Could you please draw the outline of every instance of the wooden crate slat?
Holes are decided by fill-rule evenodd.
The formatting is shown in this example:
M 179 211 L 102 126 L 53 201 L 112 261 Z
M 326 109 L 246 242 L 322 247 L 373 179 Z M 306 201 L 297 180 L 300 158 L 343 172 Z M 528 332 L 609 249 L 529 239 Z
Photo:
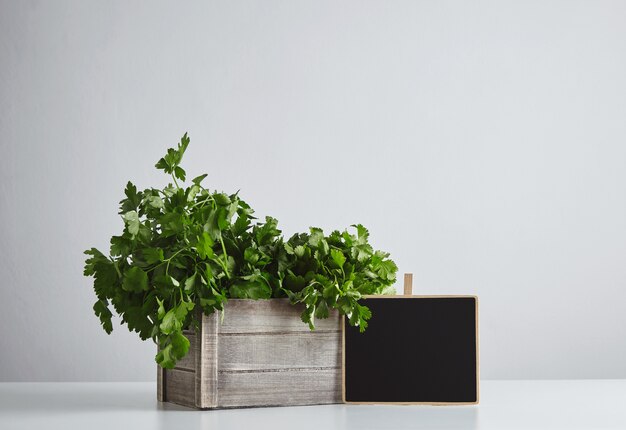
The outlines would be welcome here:
M 341 366 L 341 355 L 340 340 L 341 332 L 337 331 L 328 332 L 295 332 L 283 334 L 257 334 L 221 335 L 219 339 L 219 371 L 245 370 L 265 370 L 299 368 L 314 368 L 337 367 Z
M 200 408 L 213 408 L 218 406 L 218 367 L 219 363 L 218 359 L 219 343 L 218 333 L 219 327 L 218 314 L 214 313 L 210 315 L 202 315 L 200 328 L 197 335 L 198 343 L 196 350 L 196 378 L 195 380 L 196 406 Z
M 281 371 L 275 372 L 220 372 L 218 389 L 220 398 L 220 407 L 274 406 L 326 404 L 341 402 L 341 386 L 340 369 L 322 369 L 316 370 Z
M 195 387 L 195 372 L 175 369 L 169 369 L 164 372 L 163 388 L 166 400 L 166 401 L 190 407 L 196 407 L 194 385 Z
M 165 375 L 164 377 L 165 369 L 157 365 L 157 400 L 160 402 L 168 401 L 165 395 L 164 387 L 164 383 Z
M 300 314 L 304 308 L 299 305 L 291 305 L 287 299 L 253 300 L 231 299 L 226 303 L 224 317 L 219 329 L 219 333 L 237 333 L 274 332 L 278 333 L 289 332 L 310 332 L 309 327 L 300 320 Z M 341 330 L 337 310 L 331 310 L 329 318 L 315 320 L 316 330 Z

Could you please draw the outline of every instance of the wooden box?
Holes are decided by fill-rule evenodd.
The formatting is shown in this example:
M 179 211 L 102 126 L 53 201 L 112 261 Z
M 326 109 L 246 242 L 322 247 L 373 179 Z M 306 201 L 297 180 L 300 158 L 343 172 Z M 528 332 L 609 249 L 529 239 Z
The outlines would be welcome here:
M 179 362 L 173 370 L 158 368 L 157 396 L 159 400 L 202 409 L 217 408 L 329 404 L 341 402 L 341 319 L 336 311 L 332 311 L 328 319 L 316 320 L 316 330 L 312 331 L 299 319 L 303 307 L 291 305 L 287 299 L 254 300 L 232 299 L 226 303 L 223 321 L 220 314 L 204 315 L 198 332 L 186 332 L 191 344 L 189 355 Z

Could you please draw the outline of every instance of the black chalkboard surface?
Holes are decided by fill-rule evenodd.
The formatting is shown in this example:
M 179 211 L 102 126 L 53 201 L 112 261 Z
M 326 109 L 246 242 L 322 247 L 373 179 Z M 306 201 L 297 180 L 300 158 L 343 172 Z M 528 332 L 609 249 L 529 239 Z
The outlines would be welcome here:
M 360 333 L 358 328 L 350 326 L 344 319 L 343 352 L 343 401 L 349 403 L 413 403 L 436 404 L 477 404 L 478 397 L 477 298 L 473 296 L 368 296 L 360 302 L 370 308 L 373 315 L 365 332 Z

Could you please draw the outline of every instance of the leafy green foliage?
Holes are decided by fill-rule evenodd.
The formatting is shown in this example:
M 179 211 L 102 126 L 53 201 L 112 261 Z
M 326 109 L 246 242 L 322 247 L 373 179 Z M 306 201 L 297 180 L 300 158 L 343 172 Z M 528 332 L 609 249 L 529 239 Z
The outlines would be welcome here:
M 142 293 L 140 292 L 148 290 L 148 276 L 140 267 L 136 266 L 131 266 L 124 274 L 121 288 L 129 292 Z
M 309 234 L 295 234 L 283 245 L 279 258 L 282 263 L 282 271 L 285 275 L 282 289 L 294 303 L 302 303 L 306 306 L 300 318 L 313 329 L 315 318 L 327 318 L 329 307 L 336 308 L 348 317 L 351 325 L 358 326 L 362 332 L 367 328 L 367 320 L 371 318 L 371 313 L 367 307 L 359 304 L 358 300 L 364 295 L 396 293 L 393 285 L 397 268 L 394 262 L 388 259 L 389 254 L 374 250 L 367 241 L 368 237 L 367 230 L 361 225 L 354 225 L 358 234 L 335 231 L 326 237 L 321 229 L 311 228 Z
M 349 323 L 365 330 L 372 313 L 358 301 L 364 295 L 393 293 L 397 268 L 387 253 L 374 250 L 368 242 L 369 232 L 361 225 L 354 225 L 354 232 L 333 231 L 328 237 L 319 227 L 284 240 L 275 218 L 266 217 L 264 221 L 256 220 L 253 209 L 237 195 L 211 191 L 201 185 L 207 174 L 194 178 L 189 186 L 178 184 L 188 176 L 180 164 L 190 141 L 186 133 L 176 147 L 168 149 L 167 154 L 156 163 L 156 167 L 169 174 L 173 182 L 162 189 L 150 188 L 140 191 L 130 181 L 126 186 L 119 213 L 124 223 L 122 234 L 111 238 L 109 256 L 94 248 L 87 250 L 84 274 L 93 277 L 97 300 L 93 308 L 105 331 L 111 334 L 113 309 L 127 326 L 144 340 L 151 338 L 159 345 L 159 352 L 155 358 L 162 367 L 171 368 L 189 352 L 189 342 L 182 330 L 196 326 L 201 311 L 206 314 L 222 310 L 227 298 L 260 299 L 288 297 L 292 303 L 304 304 L 301 320 L 314 330 L 316 319 L 327 318 L 332 308 L 347 316 Z

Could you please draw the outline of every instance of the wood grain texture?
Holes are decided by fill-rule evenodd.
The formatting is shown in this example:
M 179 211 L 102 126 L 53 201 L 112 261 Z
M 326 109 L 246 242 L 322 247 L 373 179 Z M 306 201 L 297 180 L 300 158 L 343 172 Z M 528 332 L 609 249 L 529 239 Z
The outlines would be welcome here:
M 291 305 L 288 299 L 255 300 L 237 299 L 231 299 L 226 303 L 224 318 L 219 330 L 221 334 L 230 333 L 238 333 L 289 332 L 293 331 L 300 332 L 309 332 L 309 327 L 300 320 L 300 315 L 304 308 L 300 305 Z M 316 330 L 340 330 L 339 317 L 337 310 L 331 310 L 328 319 L 315 319 Z
M 277 406 L 326 404 L 337 403 L 341 401 L 341 385 L 340 369 L 297 370 L 270 372 L 221 372 L 218 389 L 220 395 L 220 407 Z
M 166 401 L 165 393 L 164 390 L 163 386 L 164 380 L 164 372 L 165 370 L 161 367 L 157 365 L 157 401 L 162 402 Z
M 183 370 L 173 369 L 168 369 L 164 371 L 164 381 L 163 385 L 166 397 L 166 401 L 189 407 L 195 407 L 196 403 L 194 385 L 195 387 L 195 372 L 191 372 Z
M 254 334 L 220 335 L 219 342 L 219 371 L 250 370 L 271 370 L 301 368 L 339 368 L 341 356 L 340 331 L 327 331 L 325 332 L 296 332 L 280 334 Z
M 196 360 L 195 389 L 196 407 L 201 408 L 214 408 L 218 406 L 218 387 L 219 341 L 218 334 L 219 328 L 218 313 L 214 313 L 210 315 L 202 315 L 200 328 L 197 334 Z
M 176 369 L 161 371 L 158 375 L 158 398 L 185 406 L 204 409 L 261 406 L 304 405 L 338 403 L 341 399 L 341 320 L 337 311 L 331 312 L 329 319 L 316 320 L 316 330 L 312 332 L 299 318 L 303 307 L 291 305 L 287 299 L 255 300 L 232 299 L 226 303 L 223 322 L 219 313 L 201 316 L 201 323 L 196 333 L 185 331 L 190 341 L 190 355 L 178 362 Z
M 413 289 L 413 274 L 411 273 L 405 273 L 404 276 L 404 296 L 408 296 L 412 295 Z

